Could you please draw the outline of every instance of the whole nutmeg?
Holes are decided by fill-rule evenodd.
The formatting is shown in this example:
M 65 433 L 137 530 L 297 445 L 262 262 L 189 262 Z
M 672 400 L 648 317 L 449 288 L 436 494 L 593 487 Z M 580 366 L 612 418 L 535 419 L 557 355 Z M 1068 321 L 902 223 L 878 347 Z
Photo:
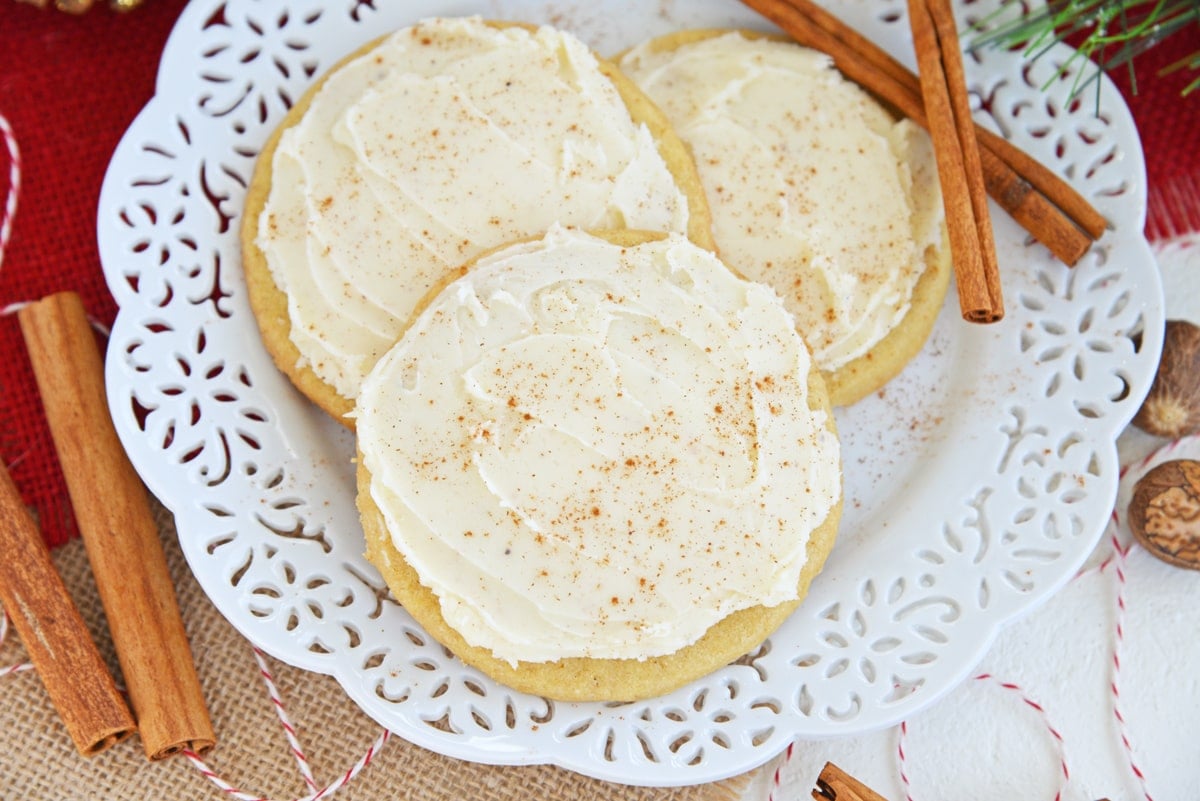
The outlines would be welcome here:
M 1161 463 L 1146 473 L 1135 485 L 1133 495 L 1128 508 L 1128 523 L 1136 539 L 1154 555 L 1172 564 L 1193 569 L 1200 569 L 1200 462 L 1188 458 Z
M 1166 322 L 1163 349 L 1158 370 L 1145 401 L 1132 422 L 1136 426 L 1153 435 L 1175 439 L 1200 431 L 1200 327 L 1183 320 L 1170 320 Z

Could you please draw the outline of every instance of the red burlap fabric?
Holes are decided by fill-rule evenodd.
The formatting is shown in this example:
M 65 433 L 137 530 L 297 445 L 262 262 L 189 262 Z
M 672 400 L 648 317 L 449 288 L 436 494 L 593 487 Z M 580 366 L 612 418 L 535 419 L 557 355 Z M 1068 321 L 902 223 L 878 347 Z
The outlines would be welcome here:
M 95 218 L 100 186 L 108 161 L 124 131 L 152 94 L 159 56 L 172 25 L 185 3 L 181 0 L 150 0 L 139 10 L 122 16 L 100 8 L 80 18 L 8 0 L 0 0 L 0 112 L 9 120 L 21 150 L 23 180 L 12 238 L 0 269 L 0 307 L 68 289 L 80 292 L 89 314 L 108 325 L 116 311 L 102 276 L 95 237 Z M 74 522 L 15 316 L 0 319 L 0 454 L 29 505 L 37 511 L 44 535 L 52 545 L 59 545 L 75 534 Z M 0 146 L 0 200 L 8 193 L 8 156 Z
M 1193 24 L 1191 30 L 1178 34 L 1171 40 L 1145 54 L 1137 65 L 1137 95 L 1131 94 L 1129 74 L 1121 74 L 1114 76 L 1129 102 L 1138 126 L 1146 158 L 1149 190 L 1146 232 L 1151 241 L 1158 242 L 1200 231 L 1200 88 L 1181 101 L 1180 94 L 1197 73 L 1178 69 L 1162 77 L 1154 77 L 1162 71 L 1200 50 L 1200 26 Z
M 120 16 L 99 8 L 79 19 L 13 1 L 0 0 L 0 111 L 11 123 L 22 150 L 24 181 L 12 240 L 0 271 L 0 307 L 68 288 L 80 292 L 91 315 L 109 324 L 116 310 L 101 276 L 93 224 L 100 185 L 108 159 L 124 130 L 151 95 L 160 51 L 184 0 L 149 0 L 135 12 Z M 1196 46 L 1197 36 L 1187 32 L 1148 53 L 1138 64 L 1140 94 L 1131 95 L 1127 75 L 1114 76 L 1125 90 L 1139 125 L 1148 162 L 1151 216 L 1146 233 L 1156 240 L 1200 229 L 1200 91 L 1187 101 L 1178 97 L 1189 76 L 1183 70 L 1165 78 L 1153 78 L 1156 71 L 1178 60 Z M 51 544 L 61 544 L 75 532 L 63 485 L 15 318 L 0 318 L 0 454 L 27 501 L 39 514 L 44 534 Z M 0 199 L 8 190 L 8 160 L 0 148 Z

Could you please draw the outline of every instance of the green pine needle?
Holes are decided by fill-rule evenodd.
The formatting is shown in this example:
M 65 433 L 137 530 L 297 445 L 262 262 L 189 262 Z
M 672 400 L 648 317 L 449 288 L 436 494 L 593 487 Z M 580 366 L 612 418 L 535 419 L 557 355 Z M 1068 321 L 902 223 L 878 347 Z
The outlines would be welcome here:
M 1095 83 L 1097 108 L 1099 103 L 1099 74 L 1121 68 L 1128 69 L 1132 90 L 1137 93 L 1137 83 L 1133 68 L 1134 59 L 1173 35 L 1190 32 L 1194 36 L 1200 34 L 1200 0 L 1048 0 L 1045 5 L 1030 9 L 1023 0 L 1006 0 L 997 11 L 971 27 L 976 35 L 970 44 L 973 49 L 989 46 L 1021 50 L 1027 59 L 1036 60 L 1060 42 L 1082 33 L 1084 37 L 1076 43 L 1076 53 L 1057 69 L 1043 89 L 1088 58 L 1095 63 L 1099 70 L 1079 70 L 1069 93 L 1072 99 L 1091 84 Z M 1200 49 L 1158 72 L 1160 76 L 1183 70 L 1195 73 L 1196 77 L 1181 91 L 1184 96 L 1200 88 Z

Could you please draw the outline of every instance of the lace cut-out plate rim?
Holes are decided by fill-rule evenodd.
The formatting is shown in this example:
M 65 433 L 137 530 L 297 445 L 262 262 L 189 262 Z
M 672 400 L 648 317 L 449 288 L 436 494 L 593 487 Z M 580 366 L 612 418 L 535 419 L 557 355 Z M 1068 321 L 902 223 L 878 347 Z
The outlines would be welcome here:
M 978 91 L 990 115 L 984 122 L 1013 135 L 1034 155 L 1067 174 L 1117 225 L 1080 267 L 1065 271 L 1001 221 L 997 235 L 1011 291 L 1009 327 L 964 330 L 948 310 L 925 351 L 887 391 L 842 414 L 847 457 L 847 535 L 803 607 L 760 649 L 731 667 L 658 700 L 631 705 L 556 704 L 511 693 L 454 660 L 393 604 L 362 555 L 350 479 L 328 467 L 354 453 L 348 435 L 297 398 L 258 347 L 238 271 L 237 221 L 254 154 L 294 97 L 334 59 L 377 34 L 431 13 L 477 13 L 550 22 L 581 34 L 603 51 L 615 51 L 646 35 L 680 27 L 764 25 L 738 3 L 712 0 L 654 8 L 613 0 L 596 12 L 581 2 L 415 3 L 408 6 L 287 0 L 212 0 L 187 7 L 164 53 L 156 95 L 120 143 L 105 181 L 97 220 L 103 267 L 120 307 L 107 362 L 110 407 L 122 441 L 147 484 L 175 514 L 184 553 L 211 600 L 249 640 L 280 659 L 334 676 L 367 714 L 413 742 L 453 757 L 505 764 L 549 762 L 603 779 L 650 785 L 692 784 L 741 773 L 777 755 L 793 738 L 847 734 L 890 725 L 930 703 L 967 675 L 1002 622 L 1027 610 L 1068 580 L 1102 532 L 1116 488 L 1115 436 L 1132 415 L 1157 362 L 1162 303 L 1150 251 L 1140 232 L 1145 193 L 1137 135 L 1116 91 L 1106 85 L 1106 119 L 1092 122 L 1007 54 L 983 54 Z M 901 54 L 907 25 L 896 0 L 846 5 L 846 19 Z M 1002 387 L 970 394 L 965 413 L 952 397 L 929 399 L 931 387 Z M 1129 337 L 1145 328 L 1140 348 Z

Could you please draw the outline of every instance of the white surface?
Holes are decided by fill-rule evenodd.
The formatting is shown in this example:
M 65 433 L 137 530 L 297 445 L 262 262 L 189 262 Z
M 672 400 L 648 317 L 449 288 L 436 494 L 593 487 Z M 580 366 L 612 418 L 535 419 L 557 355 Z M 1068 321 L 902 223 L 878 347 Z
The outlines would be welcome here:
M 249 639 L 284 661 L 331 674 L 368 713 L 407 739 L 452 756 L 501 763 L 552 762 L 603 778 L 646 784 L 698 783 L 746 770 L 778 753 L 797 734 L 808 737 L 860 733 L 896 722 L 935 700 L 969 674 L 1003 622 L 1026 612 L 1068 580 L 1101 534 L 1117 484 L 1117 462 L 1112 443 L 1147 387 L 1161 338 L 1161 288 L 1141 231 L 1146 193 L 1143 164 L 1132 121 L 1112 86 L 1105 85 L 1103 118 L 1062 102 L 1070 81 L 1042 90 L 1043 74 L 1023 74 L 1013 54 L 990 53 L 968 65 L 992 115 L 979 115 L 1075 182 L 1117 226 L 1071 271 L 1034 246 L 1004 214 L 994 214 L 1008 304 L 1006 321 L 990 327 L 964 325 L 951 298 L 925 350 L 887 390 L 840 414 L 848 500 L 840 541 L 805 605 L 751 658 L 659 700 L 632 705 L 556 704 L 510 692 L 458 663 L 388 600 L 376 573 L 365 563 L 353 497 L 352 438 L 302 400 L 272 366 L 260 344 L 241 283 L 237 230 L 243 193 L 257 148 L 313 75 L 364 40 L 426 13 L 482 13 L 556 22 L 608 53 L 653 34 L 691 25 L 761 25 L 756 16 L 734 0 L 680 3 L 456 2 L 337 4 L 306 0 L 199 0 L 187 6 L 164 52 L 156 96 L 119 145 L 102 189 L 98 220 L 101 260 L 120 308 L 107 361 L 110 408 L 125 446 L 146 482 L 176 515 L 184 554 L 213 602 Z M 902 57 L 909 35 L 900 0 L 838 3 L 839 13 Z M 1129 335 L 1145 326 L 1145 345 L 1135 353 Z
M 937 704 L 909 719 L 905 766 L 914 800 L 968 798 L 980 800 L 1052 799 L 1061 787 L 1064 801 L 1141 799 L 1148 790 L 1155 801 L 1193 801 L 1200 786 L 1200 764 L 1196 759 L 1196 743 L 1200 741 L 1200 618 L 1195 611 L 1200 592 L 1200 572 L 1171 567 L 1135 545 L 1127 560 L 1126 612 L 1119 679 L 1120 703 L 1134 760 L 1146 778 L 1144 787 L 1130 767 L 1114 711 L 1112 653 L 1115 640 L 1117 578 L 1112 562 L 1099 569 L 1114 553 L 1106 535 L 1085 570 L 1042 608 L 1003 630 L 977 670 L 1019 685 L 1026 696 L 1045 707 L 1046 719 L 992 682 L 969 681 Z M 814 781 L 826 761 L 834 762 L 891 801 L 906 798 L 897 751 L 899 732 L 896 727 L 861 737 L 798 744 L 783 768 L 775 800 L 809 799 Z M 1158 249 L 1169 318 L 1200 322 L 1200 236 Z M 1189 438 L 1167 452 L 1158 453 L 1167 443 L 1131 428 L 1120 437 L 1122 462 L 1129 466 L 1116 507 L 1123 517 L 1132 485 L 1153 465 L 1170 458 L 1200 458 L 1200 438 Z M 1057 745 L 1045 729 L 1047 719 L 1061 734 L 1070 780 L 1063 789 Z M 760 784 L 746 798 L 765 799 L 773 788 Z M 1118 535 L 1127 546 L 1133 540 L 1123 524 Z

